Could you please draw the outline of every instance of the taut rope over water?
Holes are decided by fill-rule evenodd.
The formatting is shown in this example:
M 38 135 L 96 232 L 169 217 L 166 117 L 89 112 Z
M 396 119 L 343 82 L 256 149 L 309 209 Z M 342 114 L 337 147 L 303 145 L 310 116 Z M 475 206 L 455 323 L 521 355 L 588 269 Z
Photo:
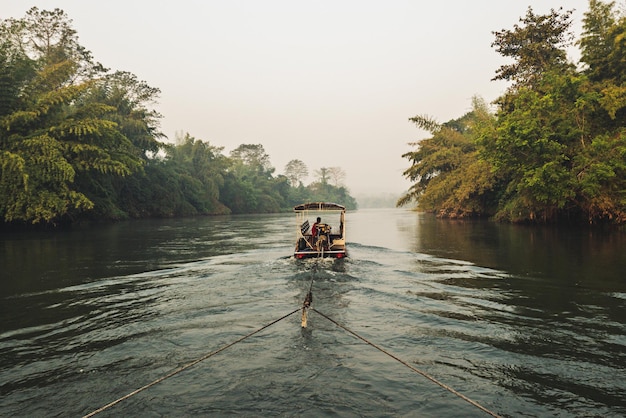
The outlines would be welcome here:
M 312 292 L 313 278 L 302 307 L 295 310 L 230 343 L 189 363 L 130 393 L 82 417 L 87 418 L 92 417 L 141 392 L 197 364 L 258 333 L 302 310 L 302 328 L 306 328 L 307 324 L 307 310 L 311 309 L 318 314 L 355 337 L 397 361 L 413 371 L 421 375 L 446 390 L 491 416 L 496 418 L 500 418 L 500 416 L 447 385 L 439 381 L 425 372 L 420 370 L 363 337 L 339 323 L 330 317 L 311 307 L 313 299 Z
M 486 413 L 497 418 L 501 417 L 495 413 L 484 407 L 475 401 L 462 394 L 449 386 L 439 381 L 425 372 L 418 369 L 382 348 L 337 322 L 328 316 L 320 312 L 314 308 L 312 308 L 313 311 L 330 321 L 340 328 L 351 334 L 357 338 L 399 362 L 413 371 L 421 375 L 429 380 L 462 399 Z
M 153 386 L 187 369 L 192 367 L 201 362 L 254 335 L 285 319 L 299 311 L 301 309 L 299 308 L 273 321 L 250 333 L 212 352 L 207 354 L 200 358 L 193 361 L 146 385 L 92 412 L 84 416 L 83 418 L 91 417 L 110 408 L 119 403 Z

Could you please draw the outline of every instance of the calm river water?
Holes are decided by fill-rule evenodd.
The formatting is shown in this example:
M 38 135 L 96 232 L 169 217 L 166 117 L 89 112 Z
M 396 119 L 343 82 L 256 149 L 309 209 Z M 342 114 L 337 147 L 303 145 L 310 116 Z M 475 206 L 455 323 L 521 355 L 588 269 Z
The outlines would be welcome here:
M 36 233 L 5 233 L 0 236 L 0 416 L 83 416 L 219 349 L 299 308 L 312 282 L 314 309 L 499 415 L 509 417 L 626 417 L 626 234 L 580 229 L 533 228 L 481 222 L 450 222 L 400 209 L 349 211 L 346 224 L 350 258 L 339 262 L 295 261 L 291 256 L 296 224 L 291 214 L 137 221 L 63 231 Z M 331 416 L 480 417 L 488 414 L 355 337 L 312 310 L 307 330 L 301 329 L 299 312 L 100 413 L 96 416 L 264 416 L 307 417 Z

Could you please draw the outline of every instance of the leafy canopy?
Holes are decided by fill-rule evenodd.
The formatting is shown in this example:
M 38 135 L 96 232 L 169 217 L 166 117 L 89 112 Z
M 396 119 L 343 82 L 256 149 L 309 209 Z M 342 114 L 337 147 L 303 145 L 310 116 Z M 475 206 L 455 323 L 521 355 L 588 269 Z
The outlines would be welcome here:
M 410 120 L 434 136 L 414 144 L 415 150 L 404 155 L 413 164 L 404 173 L 414 184 L 398 203 L 402 205 L 416 200 L 419 208 L 446 216 L 493 215 L 496 219 L 515 222 L 549 222 L 564 221 L 626 223 L 626 83 L 626 18 L 615 11 L 614 4 L 591 0 L 584 21 L 583 34 L 578 43 L 581 47 L 581 61 L 577 66 L 567 61 L 566 47 L 571 43 L 571 12 L 560 9 L 545 15 L 535 15 L 530 7 L 519 25 L 496 32 L 493 45 L 500 54 L 515 61 L 498 69 L 494 78 L 513 82 L 504 95 L 496 100 L 497 110 L 494 116 L 475 103 L 472 112 L 460 119 L 440 125 L 425 117 L 415 117 Z

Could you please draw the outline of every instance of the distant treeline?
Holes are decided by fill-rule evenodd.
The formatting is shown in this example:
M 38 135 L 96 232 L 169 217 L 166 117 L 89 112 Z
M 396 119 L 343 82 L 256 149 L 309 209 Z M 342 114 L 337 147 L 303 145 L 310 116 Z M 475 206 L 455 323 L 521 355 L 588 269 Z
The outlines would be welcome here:
M 292 160 L 285 169 L 285 175 L 276 175 L 261 144 L 243 144 L 226 156 L 221 153 L 223 149 L 185 134 L 177 138 L 175 145 L 165 143 L 163 134 L 159 130 L 160 115 L 151 108 L 161 92 L 127 72 L 111 72 L 93 59 L 92 54 L 82 47 L 67 15 L 61 10 L 48 11 L 31 8 L 22 19 L 4 19 L 0 24 L 0 224 L 9 225 L 41 224 L 52 225 L 88 220 L 110 220 L 139 217 L 167 217 L 235 213 L 262 213 L 283 211 L 305 201 L 333 201 L 354 209 L 357 203 L 340 183 L 344 174 L 338 166 L 318 169 L 316 181 L 306 186 L 301 181 L 308 176 L 308 168 L 299 160 Z
M 492 47 L 513 62 L 498 68 L 494 79 L 511 81 L 510 87 L 495 102 L 495 113 L 479 97 L 474 100 L 472 110 L 461 118 L 440 124 L 425 115 L 409 119 L 419 127 L 431 133 L 432 137 L 415 143 L 415 150 L 404 155 L 413 164 L 403 174 L 415 183 L 397 204 L 404 205 L 416 200 L 420 209 L 434 212 L 443 217 L 472 217 L 483 216 L 511 222 L 555 222 L 624 224 L 626 216 L 626 16 L 616 11 L 614 3 L 591 0 L 583 21 L 583 32 L 577 41 L 571 33 L 571 12 L 560 9 L 545 15 L 535 15 L 531 8 L 513 29 L 497 31 Z M 574 44 L 581 48 L 580 60 L 576 65 L 568 60 L 565 49 Z

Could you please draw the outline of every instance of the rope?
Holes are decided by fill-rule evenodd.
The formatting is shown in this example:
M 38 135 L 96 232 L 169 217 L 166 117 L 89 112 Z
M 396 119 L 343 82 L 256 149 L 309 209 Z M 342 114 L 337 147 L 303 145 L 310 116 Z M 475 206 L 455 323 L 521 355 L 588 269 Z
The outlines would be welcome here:
M 351 334 L 362 341 L 378 350 L 399 362 L 413 371 L 419 374 L 453 394 L 493 417 L 500 418 L 500 416 L 493 412 L 447 385 L 439 381 L 425 372 L 418 369 L 384 349 L 337 322 L 328 316 L 320 312 L 314 308 L 310 308 L 315 312 L 333 323 L 340 328 Z
M 84 416 L 83 418 L 88 418 L 106 410 L 123 401 L 175 375 L 180 373 L 185 370 L 192 367 L 201 362 L 256 334 L 283 320 L 299 311 L 301 309 L 299 308 L 273 321 L 250 333 L 240 338 L 233 342 L 228 344 L 185 365 L 132 392 Z
M 189 363 L 157 379 L 150 383 L 131 392 L 88 414 L 82 417 L 87 418 L 92 417 L 141 392 L 178 374 L 250 337 L 289 317 L 302 309 L 303 317 L 303 327 L 306 327 L 306 310 L 311 309 L 318 314 L 355 337 L 390 357 L 439 386 L 493 417 L 500 418 L 500 416 L 493 412 L 447 385 L 439 381 L 425 372 L 418 369 L 396 356 L 375 344 L 326 315 L 316 309 L 311 307 L 312 297 L 312 290 L 313 280 L 311 280 L 309 290 L 302 307 L 295 310 L 228 344 Z

